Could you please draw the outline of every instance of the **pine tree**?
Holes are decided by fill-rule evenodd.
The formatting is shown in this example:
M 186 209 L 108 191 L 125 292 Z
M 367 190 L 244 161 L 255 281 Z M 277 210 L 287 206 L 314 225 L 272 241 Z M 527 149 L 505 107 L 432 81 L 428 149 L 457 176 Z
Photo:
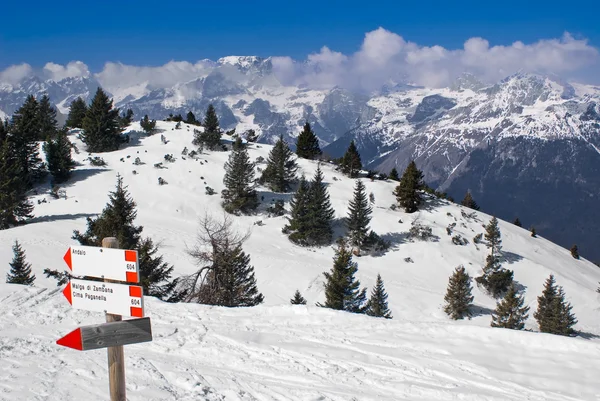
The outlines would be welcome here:
M 156 126 L 156 120 L 150 120 L 148 116 L 149 115 L 145 115 L 143 119 L 140 120 L 140 125 L 141 127 L 147 135 L 149 135 L 153 134 Z
M 14 256 L 12 261 L 10 264 L 10 271 L 7 275 L 6 280 L 7 283 L 27 285 L 32 285 L 36 278 L 32 273 L 30 264 L 26 262 L 26 257 L 25 252 L 16 240 L 12 248 Z
M 487 242 L 487 246 L 491 251 L 491 255 L 499 255 L 501 250 L 501 246 L 502 242 L 501 237 L 501 233 L 499 229 L 498 222 L 497 218 L 494 216 L 490 221 L 486 227 L 484 237 Z
M 255 306 L 263 302 L 264 298 L 262 294 L 258 292 L 253 266 L 250 265 L 250 256 L 244 253 L 240 245 L 232 249 L 225 249 L 221 250 L 213 267 L 208 274 L 205 282 L 202 287 L 198 301 L 205 304 L 229 307 L 248 307 Z
M 221 193 L 224 199 L 223 206 L 228 213 L 238 213 L 240 212 L 245 214 L 257 208 L 259 203 L 257 194 L 254 188 L 254 170 L 255 164 L 251 162 L 246 148 L 240 146 L 233 149 L 225 166 L 225 171 L 224 182 L 226 189 Z M 241 141 L 239 137 L 236 141 Z
M 395 181 L 400 181 L 400 178 L 397 170 L 396 167 L 393 167 L 389 174 L 389 179 Z
M 53 182 L 57 184 L 67 181 L 71 174 L 71 170 L 76 166 L 71 156 L 71 148 L 72 146 L 68 138 L 65 130 L 60 130 L 53 139 L 50 139 L 47 143 L 43 145 L 43 149 L 46 156 L 46 162 L 49 170 L 53 178 Z
M 121 143 L 119 123 L 119 110 L 113 107 L 113 102 L 99 86 L 81 126 L 84 130 L 82 138 L 87 147 L 88 152 L 92 153 L 113 151 L 118 149 Z
M 65 125 L 70 128 L 83 128 L 83 121 L 87 112 L 88 107 L 84 100 L 80 96 L 71 103 L 69 113 Z
M 144 288 L 146 295 L 156 296 L 168 302 L 178 302 L 187 294 L 176 291 L 177 280 L 169 281 L 173 268 L 163 262 L 163 257 L 157 254 L 159 248 L 148 238 L 141 239 L 143 227 L 134 225 L 134 221 L 137 215 L 136 204 L 124 184 L 121 176 L 117 176 L 117 184 L 115 190 L 109 193 L 109 201 L 99 216 L 93 219 L 88 217 L 86 232 L 82 234 L 77 229 L 73 233 L 72 239 L 77 240 L 81 245 L 94 246 L 101 246 L 102 239 L 108 237 L 116 237 L 121 249 L 137 249 L 141 283 Z
M 346 220 L 350 245 L 359 249 L 364 245 L 369 233 L 369 224 L 371 220 L 372 208 L 369 204 L 366 193 L 364 184 L 361 180 L 357 180 L 354 190 L 354 196 L 349 205 L 348 216 Z
M 279 139 L 271 150 L 267 161 L 267 165 L 261 177 L 261 182 L 267 183 L 270 189 L 275 192 L 289 192 L 292 183 L 296 178 L 296 172 L 298 168 L 297 164 L 293 158 L 293 152 L 291 151 L 281 135 Z
M 306 236 L 309 245 L 323 246 L 331 243 L 333 235 L 332 225 L 335 213 L 330 201 L 330 197 L 326 187 L 323 181 L 324 177 L 321 169 L 319 165 L 311 182 L 308 197 L 308 213 L 307 218 L 308 224 Z
M 192 111 L 188 111 L 185 122 L 193 125 L 197 124 L 197 121 L 195 116 L 193 112 Z
M 522 227 L 522 224 L 518 217 L 513 221 L 513 223 L 514 225 L 520 227 Z
M 203 125 L 204 125 L 204 131 L 195 131 L 194 145 L 200 145 L 207 149 L 214 150 L 220 145 L 222 132 L 219 126 L 219 121 L 214 107 L 211 103 L 207 109 Z
M 151 238 L 147 237 L 140 240 L 138 248 L 138 259 L 140 271 L 140 284 L 143 288 L 143 292 L 145 296 L 153 296 L 168 302 L 177 302 L 182 301 L 186 294 L 185 292 L 177 292 L 176 288 L 178 283 L 177 279 L 169 281 L 173 273 L 174 267 L 165 262 L 163 256 L 157 254 L 159 250 L 158 246 L 154 244 Z
M 492 314 L 491 326 L 517 330 L 521 330 L 524 328 L 524 324 L 528 317 L 529 307 L 523 305 L 525 301 L 523 296 L 519 295 L 514 285 L 511 285 L 502 301 L 497 303 L 496 309 Z
M 306 236 L 308 229 L 308 207 L 310 186 L 303 175 L 300 179 L 298 188 L 293 197 L 290 203 L 291 212 L 288 218 L 288 224 L 284 227 L 283 232 L 289 235 L 290 240 L 295 243 L 302 245 L 304 245 L 306 240 Z
M 463 206 L 470 208 L 474 210 L 478 210 L 480 209 L 478 205 L 473 198 L 470 191 L 468 191 L 465 196 L 461 203 Z
M 0 142 L 0 229 L 7 229 L 23 222 L 23 220 L 32 217 L 33 205 L 27 200 L 26 193 L 27 189 L 20 177 L 20 164 L 14 149 L 14 144 L 11 136 L 6 136 L 3 142 Z
M 537 297 L 538 307 L 534 315 L 534 317 L 538 323 L 541 332 L 563 335 L 570 335 L 574 333 L 572 327 L 578 322 L 572 312 L 572 306 L 565 299 L 566 296 L 562 287 L 556 285 L 554 277 L 551 274 L 544 284 L 544 289 L 541 296 Z
M 54 138 L 58 132 L 57 113 L 56 109 L 51 105 L 48 95 L 44 94 L 41 99 L 39 103 L 38 112 L 39 134 L 37 139 L 41 141 L 48 141 Z
M 127 109 L 125 114 L 120 117 L 119 118 L 119 127 L 123 130 L 129 126 L 132 122 L 133 121 L 134 113 L 132 109 Z
M 573 245 L 570 250 L 570 252 L 573 258 L 578 259 L 580 258 L 577 245 Z
M 122 177 L 118 174 L 117 182 L 115 190 L 109 193 L 109 201 L 103 210 L 100 216 L 94 219 L 87 217 L 87 230 L 83 234 L 75 229 L 72 239 L 77 240 L 81 245 L 96 246 L 101 246 L 102 239 L 106 237 L 116 237 L 121 249 L 136 249 L 140 241 L 140 237 L 143 227 L 133 225 L 134 221 L 137 216 L 136 204 L 123 183 Z
M 535 238 L 537 237 L 537 233 L 536 232 L 535 227 L 532 226 L 530 230 L 531 232 L 531 237 Z
M 415 162 L 411 161 L 407 167 L 399 183 L 394 192 L 395 195 L 400 206 L 403 207 L 406 213 L 412 213 L 418 210 L 418 208 L 423 201 L 419 192 L 424 187 L 423 178 L 423 174 L 417 167 Z
M 352 140 L 349 145 L 342 159 L 340 167 L 342 172 L 352 178 L 356 178 L 362 168 L 362 164 L 360 155 L 356 147 L 354 140 Z
M 43 165 L 39 155 L 39 147 L 37 141 L 40 135 L 40 129 L 38 115 L 39 105 L 35 97 L 29 95 L 24 103 L 15 113 L 12 118 L 11 137 L 14 148 L 16 158 L 19 164 L 19 172 L 20 182 L 28 189 L 32 188 L 33 184 L 43 175 Z
M 306 122 L 301 132 L 297 138 L 296 147 L 296 153 L 298 157 L 308 159 L 314 159 L 322 154 L 317 136 L 314 133 L 309 123 L 310 122 Z
M 392 318 L 391 312 L 388 307 L 387 300 L 388 296 L 385 290 L 383 281 L 380 275 L 378 274 L 375 286 L 372 290 L 370 298 L 367 303 L 366 312 L 367 315 L 377 317 L 382 317 L 388 319 Z
M 446 294 L 444 298 L 446 304 L 444 308 L 445 313 L 449 315 L 452 319 L 456 320 L 471 316 L 472 314 L 470 310 L 474 298 L 471 294 L 472 288 L 470 281 L 471 279 L 463 266 L 457 267 L 450 278 Z
M 483 285 L 493 298 L 497 298 L 507 291 L 513 283 L 513 271 L 501 267 L 500 261 L 498 255 L 489 254 L 486 258 L 486 264 L 483 269 L 483 275 L 477 278 L 476 280 L 479 284 Z
M 306 299 L 302 296 L 299 290 L 296 290 L 296 291 L 293 298 L 290 300 L 290 304 L 295 305 L 304 305 L 307 303 Z
M 352 253 L 346 246 L 345 240 L 341 240 L 335 253 L 334 260 L 334 264 L 330 272 L 323 272 L 326 280 L 324 285 L 326 300 L 324 304 L 319 306 L 356 313 L 364 313 L 366 309 L 364 305 L 366 301 L 366 288 L 360 289 L 360 281 L 354 277 L 358 269 L 356 263 L 352 261 Z

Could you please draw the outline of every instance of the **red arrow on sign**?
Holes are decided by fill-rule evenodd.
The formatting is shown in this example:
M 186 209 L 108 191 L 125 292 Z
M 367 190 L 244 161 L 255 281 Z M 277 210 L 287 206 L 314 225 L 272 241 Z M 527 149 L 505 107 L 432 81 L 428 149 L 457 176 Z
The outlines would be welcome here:
M 56 341 L 56 344 L 78 350 L 83 350 L 82 337 L 80 328 L 78 328 Z
M 62 292 L 65 297 L 69 302 L 72 306 L 72 293 L 71 284 L 72 283 L 68 282 L 66 287 L 64 288 Z
M 71 252 L 71 248 L 69 248 L 63 258 L 70 270 L 72 271 L 72 263 Z

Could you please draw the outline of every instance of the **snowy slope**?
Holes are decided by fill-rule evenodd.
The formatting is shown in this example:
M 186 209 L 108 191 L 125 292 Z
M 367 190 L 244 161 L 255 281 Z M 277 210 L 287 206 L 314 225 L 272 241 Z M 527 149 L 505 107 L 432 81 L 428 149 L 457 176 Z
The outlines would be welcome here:
M 130 400 L 401 400 L 594 400 L 600 395 L 596 374 L 600 369 L 599 297 L 594 291 L 600 278 L 600 269 L 585 260 L 573 260 L 568 251 L 511 224 L 500 221 L 507 267 L 514 270 L 515 279 L 526 288 L 526 301 L 533 311 L 544 281 L 551 272 L 567 294 L 579 321 L 575 328 L 585 333 L 580 338 L 565 338 L 532 332 L 518 332 L 489 328 L 490 312 L 496 302 L 475 288 L 476 317 L 469 321 L 450 322 L 441 309 L 449 274 L 461 263 L 473 277 L 480 274 L 486 253 L 485 247 L 471 242 L 491 217 L 478 212 L 475 219 L 462 217 L 460 205 L 431 201 L 425 210 L 413 215 L 391 210 L 393 182 L 366 181 L 367 190 L 376 196 L 372 229 L 393 242 L 393 250 L 380 257 L 358 257 L 360 283 L 370 288 L 379 272 L 384 279 L 394 320 L 388 321 L 330 311 L 311 306 L 324 299 L 322 272 L 330 270 L 333 248 L 306 249 L 292 245 L 281 232 L 285 219 L 261 215 L 235 218 L 236 227 L 253 231 L 245 246 L 255 267 L 259 290 L 265 295 L 265 304 L 252 309 L 228 309 L 198 305 L 173 305 L 150 299 L 147 304 L 156 340 L 150 344 L 127 346 L 128 391 Z M 194 265 L 184 250 L 194 243 L 198 218 L 207 211 L 218 216 L 221 212 L 219 195 L 205 196 L 206 184 L 220 193 L 226 152 L 204 152 L 198 161 L 180 158 L 183 147 L 191 149 L 192 127 L 174 130 L 174 123 L 158 122 L 169 142 L 162 145 L 159 133 L 121 151 L 101 155 L 109 163 L 106 169 L 90 167 L 83 150 L 76 156 L 82 163 L 66 187 L 68 199 L 53 200 L 44 192 L 35 198 L 49 201 L 36 206 L 34 223 L 0 232 L 0 277 L 7 273 L 13 240 L 20 240 L 38 277 L 35 288 L 0 284 L 0 400 L 37 400 L 106 399 L 106 357 L 104 351 L 79 352 L 55 346 L 54 341 L 79 325 L 102 322 L 102 315 L 71 309 L 52 280 L 43 277 L 43 268 L 64 269 L 63 255 L 70 243 L 73 229 L 85 230 L 85 217 L 101 212 L 120 172 L 138 206 L 138 224 L 144 225 L 144 234 L 162 242 L 161 251 L 179 275 L 194 272 Z M 325 179 L 338 217 L 344 217 L 355 182 L 324 166 Z M 415 217 L 434 229 L 438 242 L 408 242 L 405 235 Z M 468 246 L 453 245 L 444 228 L 456 221 L 456 232 L 471 240 Z M 309 306 L 291 307 L 288 300 L 298 288 L 309 301 Z M 162 171 L 152 167 L 170 152 L 178 159 Z M 270 146 L 251 144 L 251 157 L 267 156 Z M 301 169 L 311 177 L 317 164 L 300 160 Z M 288 200 L 290 195 L 275 195 L 261 188 L 266 203 L 277 196 Z M 537 330 L 534 319 L 530 317 L 526 328 Z M 159 175 L 169 183 L 166 187 L 157 185 Z M 134 157 L 140 157 L 145 165 L 133 166 Z M 84 146 L 73 137 L 80 150 Z M 264 226 L 253 224 L 262 219 Z M 404 262 L 409 256 L 415 263 Z

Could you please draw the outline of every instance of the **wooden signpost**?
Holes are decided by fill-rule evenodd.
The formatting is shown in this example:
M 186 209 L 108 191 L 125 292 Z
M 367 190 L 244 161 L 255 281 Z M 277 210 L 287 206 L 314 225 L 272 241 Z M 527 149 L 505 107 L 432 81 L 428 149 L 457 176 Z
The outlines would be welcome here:
M 71 279 L 63 291 L 63 294 L 74 308 L 106 313 L 106 323 L 80 327 L 55 342 L 59 345 L 82 351 L 107 348 L 108 352 L 109 383 L 111 401 L 126 401 L 126 392 L 123 345 L 152 341 L 150 318 L 144 317 L 143 287 L 117 282 L 138 283 L 140 279 L 137 251 L 118 249 L 117 238 L 103 238 L 102 247 L 76 246 L 70 247 L 65 255 L 64 260 L 74 275 L 101 278 L 105 282 L 89 280 Z M 122 316 L 135 317 L 139 319 L 122 320 Z

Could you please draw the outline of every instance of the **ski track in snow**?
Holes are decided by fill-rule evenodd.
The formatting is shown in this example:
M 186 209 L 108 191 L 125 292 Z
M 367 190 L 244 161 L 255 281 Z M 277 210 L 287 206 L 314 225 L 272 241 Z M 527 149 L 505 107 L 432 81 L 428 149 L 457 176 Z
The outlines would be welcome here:
M 500 221 L 507 268 L 514 269 L 516 280 L 526 288 L 526 304 L 532 308 L 526 328 L 538 330 L 532 315 L 545 278 L 553 273 L 571 301 L 585 337 L 573 338 L 489 328 L 490 312 L 496 302 L 474 286 L 476 313 L 472 320 L 452 322 L 440 311 L 449 275 L 456 266 L 463 263 L 472 278 L 480 274 L 486 253 L 485 245 L 454 246 L 444 230 L 449 223 L 457 222 L 454 231 L 471 240 L 491 217 L 475 212 L 475 219 L 461 216 L 461 206 L 441 202 L 412 216 L 391 209 L 393 183 L 364 181 L 368 191 L 375 194 L 373 230 L 394 240 L 392 250 L 382 257 L 357 257 L 361 285 L 371 287 L 378 272 L 384 279 L 394 320 L 383 320 L 310 306 L 324 299 L 322 272 L 330 269 L 333 248 L 308 249 L 292 245 L 280 231 L 286 218 L 268 218 L 264 215 L 235 218 L 234 223 L 239 230 L 252 230 L 246 246 L 255 267 L 259 290 L 266 296 L 264 306 L 231 309 L 191 304 L 166 304 L 150 297 L 146 300 L 147 314 L 152 319 L 154 342 L 125 346 L 128 400 L 311 400 L 490 400 L 571 401 L 600 399 L 600 352 L 597 285 L 600 270 L 585 260 L 575 261 L 567 251 L 542 238 L 532 239 L 528 231 Z M 19 238 L 38 278 L 34 287 L 0 284 L 0 400 L 107 400 L 108 392 L 106 350 L 81 352 L 56 346 L 55 341 L 79 326 L 104 322 L 102 314 L 72 309 L 53 282 L 42 275 L 43 267 L 65 269 L 62 258 L 74 229 L 85 230 L 85 216 L 101 212 L 114 185 L 116 172 L 121 173 L 139 207 L 136 223 L 144 226 L 144 234 L 162 242 L 161 252 L 175 267 L 177 275 L 190 273 L 196 269 L 184 250 L 194 243 L 198 217 L 207 210 L 220 215 L 219 196 L 204 195 L 205 184 L 220 192 L 223 187 L 221 166 L 227 158 L 227 152 L 203 153 L 198 161 L 180 159 L 184 145 L 191 149 L 191 131 L 171 129 L 175 124 L 158 122 L 170 143 L 160 144 L 160 134 L 140 140 L 142 144 L 104 155 L 109 169 L 97 169 L 87 166 L 85 151 L 75 157 L 83 163 L 66 187 L 68 199 L 51 200 L 45 191 L 36 197 L 35 223 L 0 232 L 0 277 L 8 271 L 12 241 Z M 323 166 L 337 218 L 344 217 L 354 182 Z M 408 242 L 404 235 L 415 217 L 432 227 L 438 242 Z M 308 306 L 289 306 L 289 299 L 298 288 L 308 300 Z M 169 152 L 178 159 L 163 171 L 152 168 Z M 251 157 L 268 156 L 269 145 L 250 146 Z M 310 178 L 316 166 L 313 162 L 299 161 L 303 172 Z M 265 192 L 265 204 L 273 198 L 288 196 Z M 157 186 L 158 176 L 166 178 L 168 187 Z M 131 166 L 136 156 L 147 164 Z M 252 225 L 262 219 L 265 226 Z M 36 204 L 45 197 L 49 203 Z M 81 150 L 84 146 L 72 137 Z M 403 261 L 410 256 L 414 263 Z

